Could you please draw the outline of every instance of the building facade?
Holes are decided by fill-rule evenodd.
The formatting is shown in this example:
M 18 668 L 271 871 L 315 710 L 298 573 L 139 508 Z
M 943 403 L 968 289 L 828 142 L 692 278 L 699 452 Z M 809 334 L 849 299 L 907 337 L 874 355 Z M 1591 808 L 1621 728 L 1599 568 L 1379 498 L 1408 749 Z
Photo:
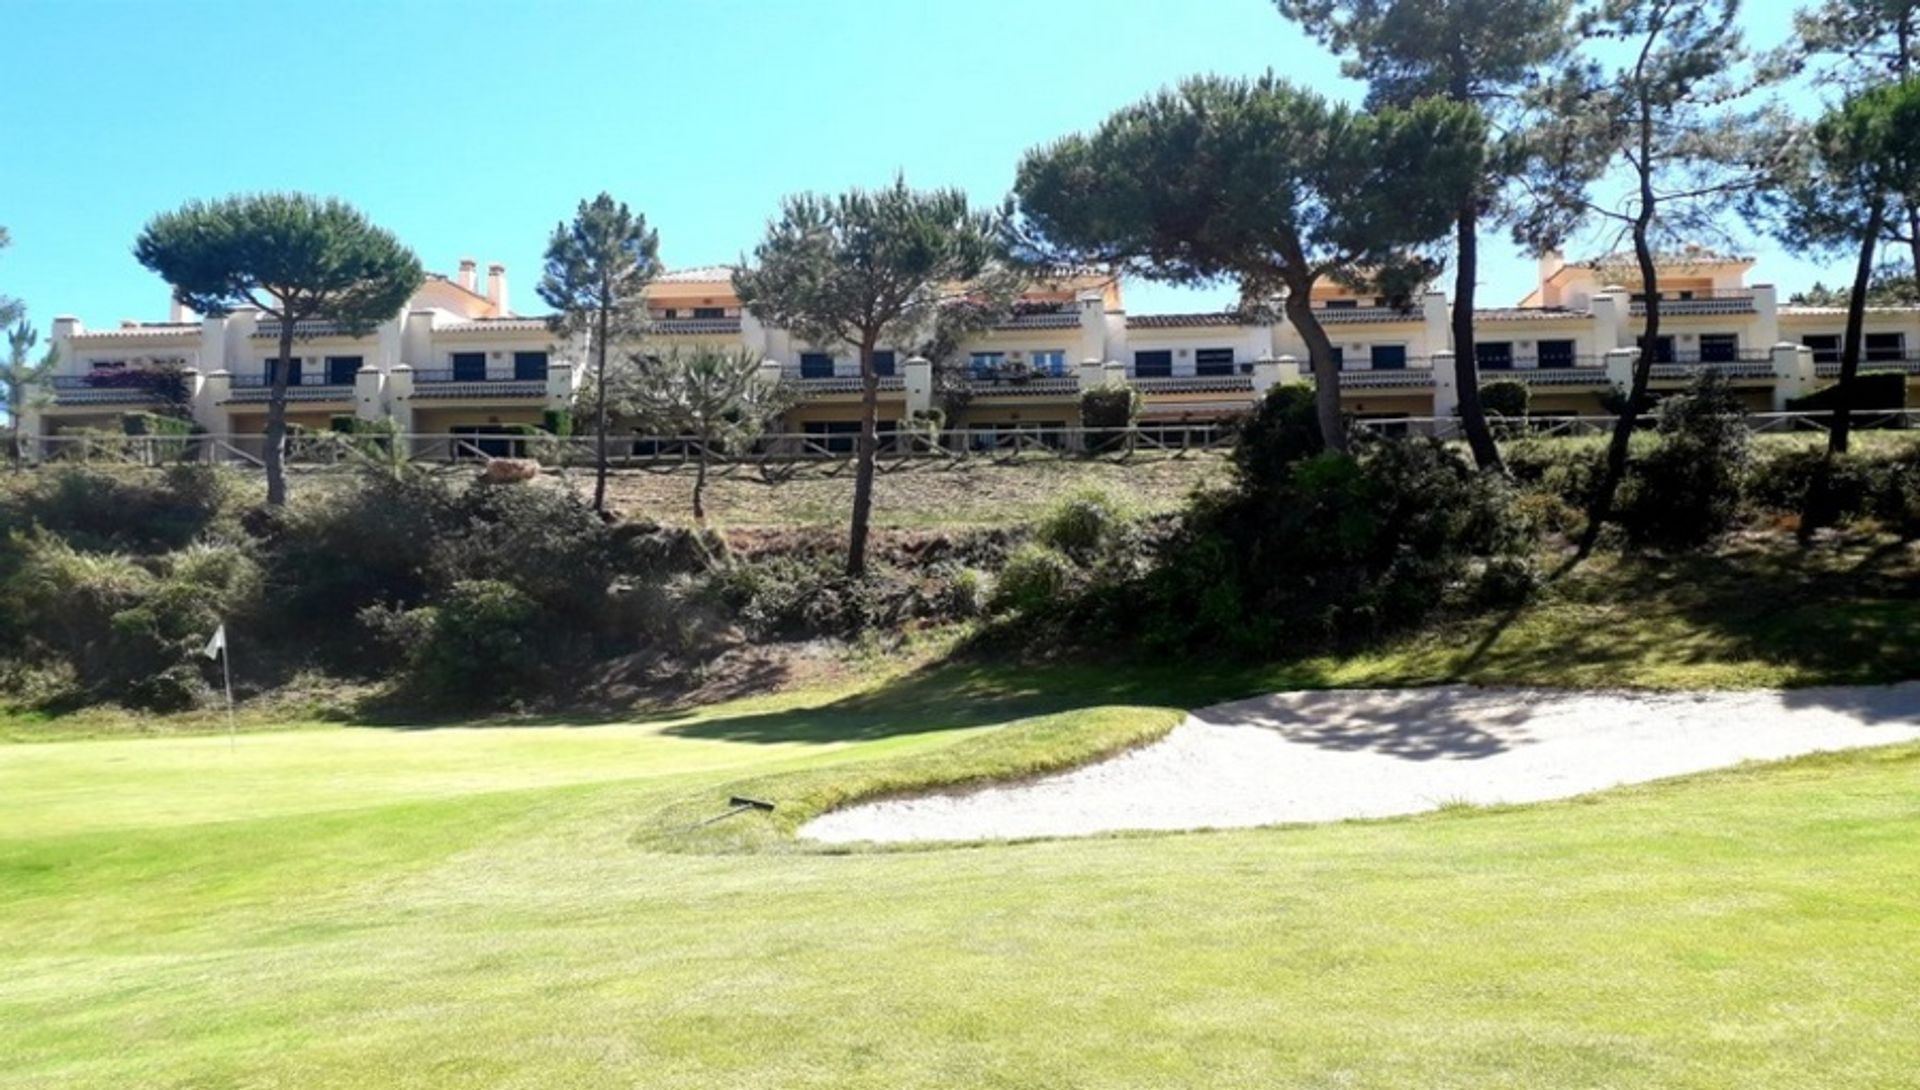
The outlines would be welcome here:
M 1077 422 L 1079 394 L 1091 385 L 1124 380 L 1142 391 L 1142 428 L 1208 428 L 1241 413 L 1273 384 L 1311 379 L 1302 337 L 1270 306 L 1271 320 L 1232 313 L 1129 314 L 1117 280 L 1077 274 L 1029 290 L 1012 315 L 966 338 L 939 367 L 913 356 L 917 345 L 883 345 L 877 360 L 883 427 L 940 409 L 947 427 L 990 437 L 1002 430 L 1060 434 Z M 1653 346 L 1638 344 L 1645 306 L 1627 264 L 1614 259 L 1572 263 L 1550 254 L 1540 264 L 1538 287 L 1517 305 L 1477 311 L 1476 355 L 1483 382 L 1507 378 L 1527 384 L 1537 414 L 1600 414 L 1607 392 L 1626 385 L 1638 349 L 1653 351 L 1655 388 L 1676 388 L 1707 367 L 1723 371 L 1755 410 L 1779 409 L 1837 374 L 1844 309 L 1782 305 L 1772 285 L 1747 283 L 1753 261 L 1691 249 L 1661 259 L 1663 333 Z M 430 277 L 405 310 L 363 337 L 318 324 L 301 331 L 290 387 L 289 420 L 317 431 L 345 417 L 393 421 L 403 433 L 424 436 L 485 436 L 536 426 L 573 402 L 587 355 L 585 342 L 556 340 L 542 317 L 521 317 L 511 310 L 504 267 L 491 265 L 484 287 L 469 259 L 454 277 Z M 91 331 L 69 316 L 54 323 L 60 370 L 23 422 L 30 436 L 118 429 L 123 413 L 183 406 L 208 433 L 245 439 L 262 433 L 277 327 L 246 309 L 220 319 L 176 313 L 167 321 Z M 678 270 L 657 279 L 649 294 L 652 351 L 701 345 L 753 352 L 798 392 L 782 429 L 844 444 L 859 418 L 859 363 L 849 345 L 813 345 L 759 322 L 738 303 L 726 265 Z M 1405 307 L 1330 283 L 1316 290 L 1312 304 L 1339 357 L 1342 402 L 1359 418 L 1449 418 L 1457 409 L 1448 299 L 1429 291 Z M 1868 314 L 1864 368 L 1901 370 L 1920 382 L 1920 308 L 1873 308 Z

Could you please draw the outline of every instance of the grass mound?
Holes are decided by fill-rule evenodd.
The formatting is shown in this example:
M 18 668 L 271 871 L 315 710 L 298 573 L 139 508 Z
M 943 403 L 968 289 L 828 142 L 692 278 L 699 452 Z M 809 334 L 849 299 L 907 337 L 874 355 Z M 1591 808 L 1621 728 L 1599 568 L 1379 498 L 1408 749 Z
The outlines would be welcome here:
M 682 796 L 649 816 L 634 836 L 634 844 L 654 850 L 723 853 L 790 850 L 801 847 L 794 834 L 813 817 L 856 803 L 929 791 L 1018 781 L 1096 761 L 1161 738 L 1183 719 L 1184 712 L 1176 708 L 1120 705 L 1092 707 L 1016 720 L 983 734 L 929 752 L 741 779 Z M 775 803 L 773 811 L 750 810 L 722 818 L 728 800 L 737 796 Z

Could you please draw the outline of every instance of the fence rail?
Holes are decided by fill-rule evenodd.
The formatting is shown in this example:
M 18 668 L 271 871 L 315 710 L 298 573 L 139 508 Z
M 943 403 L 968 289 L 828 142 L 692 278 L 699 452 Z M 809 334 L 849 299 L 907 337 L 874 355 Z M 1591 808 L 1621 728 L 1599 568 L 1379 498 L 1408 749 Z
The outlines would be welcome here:
M 1098 429 L 1067 426 L 880 432 L 876 453 L 887 470 L 981 461 L 1185 458 L 1228 449 L 1234 440 L 1233 423 L 1142 422 L 1131 428 Z M 557 437 L 531 430 L 522 432 L 384 435 L 322 432 L 289 435 L 286 454 L 289 465 L 314 468 L 374 464 L 457 466 L 499 457 L 531 458 L 549 466 L 580 468 L 596 464 L 597 444 L 592 436 Z M 849 463 L 856 453 L 857 437 L 849 432 L 769 433 L 739 448 L 690 436 L 621 436 L 609 438 L 609 462 L 616 467 L 669 470 L 705 459 L 714 465 L 767 467 Z M 265 460 L 263 435 L 172 435 L 128 436 L 89 434 L 19 438 L 24 453 L 32 464 L 83 463 L 153 466 L 190 463 L 259 467 Z M 1608 415 L 1535 416 L 1494 420 L 1495 431 L 1504 438 L 1605 435 L 1616 420 Z M 1353 420 L 1356 430 L 1379 435 L 1423 435 L 1445 440 L 1464 438 L 1458 417 L 1402 416 Z M 1745 418 L 1756 434 L 1824 433 L 1833 418 L 1830 412 L 1751 413 Z M 1852 427 L 1860 430 L 1920 428 L 1920 410 L 1855 410 Z M 1658 417 L 1648 413 L 1642 426 L 1652 427 Z

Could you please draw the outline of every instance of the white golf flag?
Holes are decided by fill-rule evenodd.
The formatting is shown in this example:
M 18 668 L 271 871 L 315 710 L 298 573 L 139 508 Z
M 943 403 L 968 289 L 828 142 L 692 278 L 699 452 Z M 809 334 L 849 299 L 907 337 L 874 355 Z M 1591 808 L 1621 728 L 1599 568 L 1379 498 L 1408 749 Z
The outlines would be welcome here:
M 203 654 L 210 659 L 218 659 L 227 648 L 227 640 L 223 622 L 217 629 L 203 650 Z

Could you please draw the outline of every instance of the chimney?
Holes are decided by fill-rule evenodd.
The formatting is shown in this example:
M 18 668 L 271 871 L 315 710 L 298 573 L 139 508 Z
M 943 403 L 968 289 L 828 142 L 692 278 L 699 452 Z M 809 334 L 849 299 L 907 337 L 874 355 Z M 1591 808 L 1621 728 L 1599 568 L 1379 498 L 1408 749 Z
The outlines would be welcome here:
M 456 281 L 461 288 L 471 292 L 476 290 L 476 260 L 464 257 L 459 260 L 459 269 Z
M 170 298 L 168 322 L 176 324 L 199 321 L 199 316 L 189 309 L 186 305 L 176 298 Z
M 489 267 L 486 296 L 493 307 L 496 317 L 510 316 L 507 279 L 505 266 L 500 263 L 491 263 Z

